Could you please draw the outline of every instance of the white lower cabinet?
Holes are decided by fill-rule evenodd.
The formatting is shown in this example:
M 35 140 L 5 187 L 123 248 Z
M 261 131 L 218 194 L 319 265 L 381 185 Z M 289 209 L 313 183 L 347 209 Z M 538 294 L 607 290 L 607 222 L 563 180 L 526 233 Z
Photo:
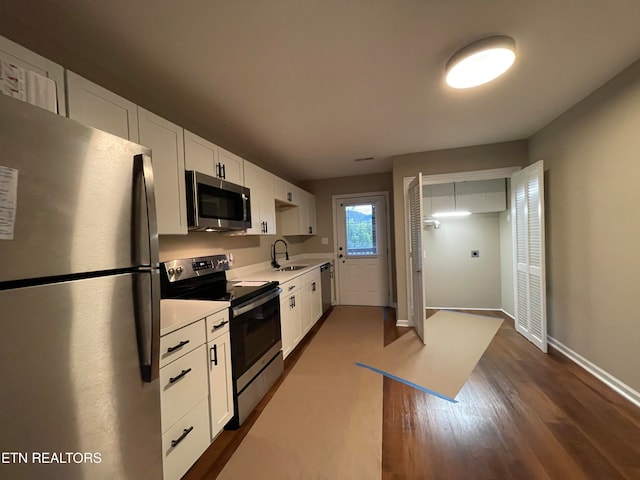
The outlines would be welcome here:
M 283 285 L 280 302 L 281 318 L 281 326 L 283 357 L 286 358 L 300 341 L 302 337 L 302 315 L 301 288 L 296 288 L 295 284 L 287 285 L 292 282 L 288 282 Z M 287 291 L 288 287 L 295 287 L 291 291 Z
M 211 432 L 211 440 L 213 441 L 223 429 L 225 425 L 234 415 L 233 392 L 231 365 L 230 336 L 228 322 L 228 311 L 224 311 L 225 317 L 221 318 L 219 314 L 207 318 L 207 326 L 208 334 L 211 333 L 210 340 L 207 345 L 208 350 L 209 376 L 209 397 Z
M 163 476 L 164 480 L 180 479 L 210 444 L 209 423 L 209 403 L 205 397 L 191 410 L 163 433 L 162 441 L 163 455 Z
M 160 370 L 161 410 L 164 480 L 179 480 L 204 452 L 234 414 L 228 308 L 184 326 L 161 337 L 161 366 Z
M 322 315 L 322 301 L 319 269 L 307 273 L 281 284 L 282 292 L 280 296 L 282 341 L 284 359 L 289 355 Z

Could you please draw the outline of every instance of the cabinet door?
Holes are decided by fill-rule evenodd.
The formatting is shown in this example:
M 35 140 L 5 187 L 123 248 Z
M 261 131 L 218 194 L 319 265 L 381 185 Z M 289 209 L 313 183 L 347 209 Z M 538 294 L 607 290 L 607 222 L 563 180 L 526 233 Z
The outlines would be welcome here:
M 211 439 L 213 440 L 222 430 L 225 425 L 233 416 L 234 411 L 233 400 L 233 392 L 231 368 L 230 335 L 226 333 L 221 335 L 208 344 L 209 354 L 209 394 L 211 425 Z
M 0 58 L 23 69 L 28 72 L 30 71 L 54 81 L 57 105 L 57 114 L 66 115 L 66 108 L 64 88 L 64 71 L 63 67 L 25 48 L 20 45 L 0 36 Z
M 303 287 L 299 293 L 300 299 L 301 320 L 302 328 L 301 338 L 310 330 L 314 323 L 312 308 L 312 300 L 313 296 L 312 287 L 312 283 L 308 283 Z
M 192 170 L 212 176 L 217 176 L 216 167 L 219 163 L 218 154 L 218 147 L 214 144 L 186 130 L 184 131 L 185 165 L 187 170 Z
M 219 160 L 221 168 L 220 177 L 227 181 L 239 185 L 244 185 L 243 160 L 242 158 L 224 149 L 219 147 Z
M 283 350 L 283 355 L 285 359 L 296 346 L 302 336 L 300 297 L 295 293 L 286 293 L 281 299 L 281 323 Z
M 492 179 L 488 180 L 461 182 L 455 182 L 456 204 L 456 209 L 460 211 L 468 211 L 472 213 L 478 213 L 497 212 L 506 210 L 506 186 L 505 179 Z
M 300 202 L 299 223 L 299 235 L 312 235 L 316 234 L 316 229 L 315 196 L 310 193 L 300 189 L 298 189 L 298 194 L 301 200 Z
M 266 235 L 276 235 L 275 212 L 275 201 L 273 195 L 273 185 L 274 177 L 271 173 L 256 166 L 245 160 L 244 165 L 244 178 L 245 186 L 250 189 L 250 202 L 251 208 L 252 228 L 247 230 L 247 234 Z
M 447 183 L 445 184 L 439 184 L 427 185 L 422 187 L 423 202 L 424 216 L 430 216 L 435 213 L 454 212 L 456 209 L 454 183 Z
M 322 315 L 322 300 L 321 283 L 319 275 L 311 282 L 310 287 L 311 297 L 310 301 L 311 309 L 311 324 L 313 325 Z
M 290 204 L 297 205 L 299 201 L 299 199 L 295 191 L 296 187 L 288 182 L 276 176 L 274 183 L 274 196 L 276 200 Z
M 152 159 L 155 187 L 158 228 L 158 234 L 187 234 L 184 152 L 183 129 L 146 110 L 138 108 L 140 143 L 152 149 Z
M 138 111 L 136 105 L 104 88 L 81 77 L 67 70 L 68 112 L 69 117 L 84 124 L 107 132 L 120 137 L 139 143 L 138 118 Z
M 317 225 L 316 204 L 316 200 L 315 195 L 309 193 L 307 206 L 308 210 L 309 234 L 312 235 L 317 235 Z

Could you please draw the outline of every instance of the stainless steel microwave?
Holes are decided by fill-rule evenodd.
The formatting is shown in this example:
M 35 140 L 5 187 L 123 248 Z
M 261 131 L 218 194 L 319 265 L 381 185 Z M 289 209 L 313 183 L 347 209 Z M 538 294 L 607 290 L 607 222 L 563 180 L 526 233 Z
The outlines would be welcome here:
M 217 231 L 244 230 L 251 227 L 250 203 L 250 192 L 248 188 L 194 171 L 186 171 L 187 215 L 189 231 Z

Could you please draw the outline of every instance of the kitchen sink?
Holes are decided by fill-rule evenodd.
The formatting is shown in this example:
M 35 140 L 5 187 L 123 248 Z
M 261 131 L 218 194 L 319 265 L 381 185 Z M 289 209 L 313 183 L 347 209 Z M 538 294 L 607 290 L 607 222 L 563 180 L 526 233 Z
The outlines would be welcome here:
M 277 271 L 282 272 L 291 271 L 295 271 L 307 268 L 309 266 L 307 265 L 287 265 L 289 266 L 282 267 L 277 269 Z

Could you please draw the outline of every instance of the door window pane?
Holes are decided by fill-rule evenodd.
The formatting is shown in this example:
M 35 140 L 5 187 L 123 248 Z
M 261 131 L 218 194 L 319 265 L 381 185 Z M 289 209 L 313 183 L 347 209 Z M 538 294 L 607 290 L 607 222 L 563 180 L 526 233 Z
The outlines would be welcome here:
M 375 204 L 367 203 L 369 204 L 345 205 L 347 257 L 378 256 L 376 226 L 376 208 Z

